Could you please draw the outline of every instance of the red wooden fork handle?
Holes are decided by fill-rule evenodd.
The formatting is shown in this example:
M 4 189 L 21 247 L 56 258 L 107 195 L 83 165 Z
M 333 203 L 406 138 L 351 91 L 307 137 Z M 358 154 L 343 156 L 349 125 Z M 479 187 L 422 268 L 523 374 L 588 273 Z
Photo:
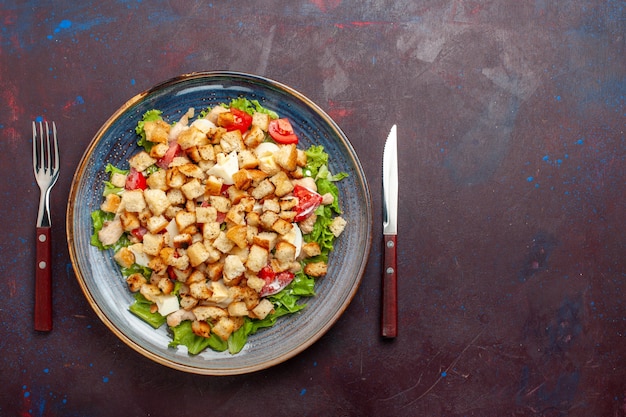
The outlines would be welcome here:
M 35 330 L 42 331 L 48 331 L 52 330 L 52 296 L 51 273 L 51 227 L 37 227 L 36 246 L 35 300 L 34 317 L 34 324 Z

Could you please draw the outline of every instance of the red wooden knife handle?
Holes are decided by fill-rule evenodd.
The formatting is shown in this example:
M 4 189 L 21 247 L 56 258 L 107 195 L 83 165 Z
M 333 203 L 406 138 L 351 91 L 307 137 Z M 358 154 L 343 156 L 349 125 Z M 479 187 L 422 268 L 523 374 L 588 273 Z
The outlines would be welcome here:
M 397 235 L 384 235 L 384 255 L 382 284 L 382 336 L 390 338 L 396 337 L 397 333 L 397 252 L 396 248 L 397 240 Z
M 37 227 L 36 232 L 36 257 L 35 290 L 34 324 L 35 330 L 42 331 L 48 331 L 52 330 L 52 303 L 51 268 L 51 227 Z

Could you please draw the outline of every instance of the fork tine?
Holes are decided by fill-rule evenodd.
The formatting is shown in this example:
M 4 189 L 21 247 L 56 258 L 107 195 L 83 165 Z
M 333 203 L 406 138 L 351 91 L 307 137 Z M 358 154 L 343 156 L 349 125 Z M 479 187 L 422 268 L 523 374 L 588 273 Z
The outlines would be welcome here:
M 56 125 L 54 121 L 52 123 L 53 135 L 54 157 L 53 171 L 54 170 L 58 170 L 60 165 L 59 157 L 59 153 L 57 137 Z
M 32 145 L 33 153 L 32 151 L 33 157 L 33 169 L 36 175 L 37 171 L 37 133 L 36 124 L 33 120 L 32 124 L 33 134 L 32 141 Z
M 51 174 L 52 158 L 51 151 L 50 132 L 49 128 L 48 123 L 49 122 L 45 121 L 45 130 L 46 136 L 45 147 L 45 157 L 44 170 L 47 174 Z

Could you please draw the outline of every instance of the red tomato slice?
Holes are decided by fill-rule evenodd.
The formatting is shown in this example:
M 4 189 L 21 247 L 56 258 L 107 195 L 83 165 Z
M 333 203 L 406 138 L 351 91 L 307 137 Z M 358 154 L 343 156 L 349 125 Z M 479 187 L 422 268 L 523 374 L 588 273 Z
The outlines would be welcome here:
M 131 168 L 129 173 L 126 178 L 125 189 L 128 190 L 135 190 L 139 189 L 144 190 L 147 188 L 147 184 L 146 179 L 142 173 L 138 171 L 133 168 Z
M 261 269 L 258 274 L 259 278 L 266 280 L 266 282 L 269 282 L 273 280 L 276 274 L 269 264 L 267 265 Z
M 298 143 L 298 138 L 296 135 L 290 122 L 287 118 L 282 118 L 280 119 L 275 119 L 270 122 L 268 131 L 273 139 L 277 142 L 283 144 L 289 144 Z
M 180 156 L 182 154 L 182 150 L 179 144 L 175 142 L 170 143 L 168 151 L 166 152 L 164 156 L 157 160 L 156 165 L 163 169 L 167 169 L 172 161 L 176 156 Z
M 230 113 L 232 113 L 234 117 L 234 122 L 228 126 L 225 127 L 227 131 L 239 130 L 243 134 L 250 128 L 252 121 L 252 116 L 246 112 L 232 107 L 230 109 Z
M 148 231 L 149 230 L 142 226 L 136 228 L 131 231 L 131 234 L 140 241 L 143 241 L 143 237 Z
M 310 216 L 321 203 L 323 199 L 321 195 L 301 185 L 295 185 L 293 192 L 293 195 L 298 198 L 298 203 L 295 209 L 297 213 L 294 219 L 295 223 L 303 220 Z
M 274 275 L 273 278 L 266 279 L 266 283 L 259 293 L 260 296 L 263 297 L 273 295 L 279 292 L 292 282 L 295 276 L 292 272 L 286 271 L 275 274 L 273 270 Z M 261 274 L 258 275 L 261 277 Z

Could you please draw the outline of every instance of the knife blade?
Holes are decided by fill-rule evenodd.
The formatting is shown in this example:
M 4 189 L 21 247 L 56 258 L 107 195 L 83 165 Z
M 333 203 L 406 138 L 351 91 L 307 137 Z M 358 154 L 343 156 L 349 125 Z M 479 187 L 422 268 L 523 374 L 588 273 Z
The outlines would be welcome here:
M 383 238 L 384 248 L 383 253 L 382 300 L 381 332 L 383 337 L 392 338 L 397 337 L 397 222 L 398 200 L 398 170 L 397 147 L 397 126 L 393 125 L 386 141 L 383 152 Z

